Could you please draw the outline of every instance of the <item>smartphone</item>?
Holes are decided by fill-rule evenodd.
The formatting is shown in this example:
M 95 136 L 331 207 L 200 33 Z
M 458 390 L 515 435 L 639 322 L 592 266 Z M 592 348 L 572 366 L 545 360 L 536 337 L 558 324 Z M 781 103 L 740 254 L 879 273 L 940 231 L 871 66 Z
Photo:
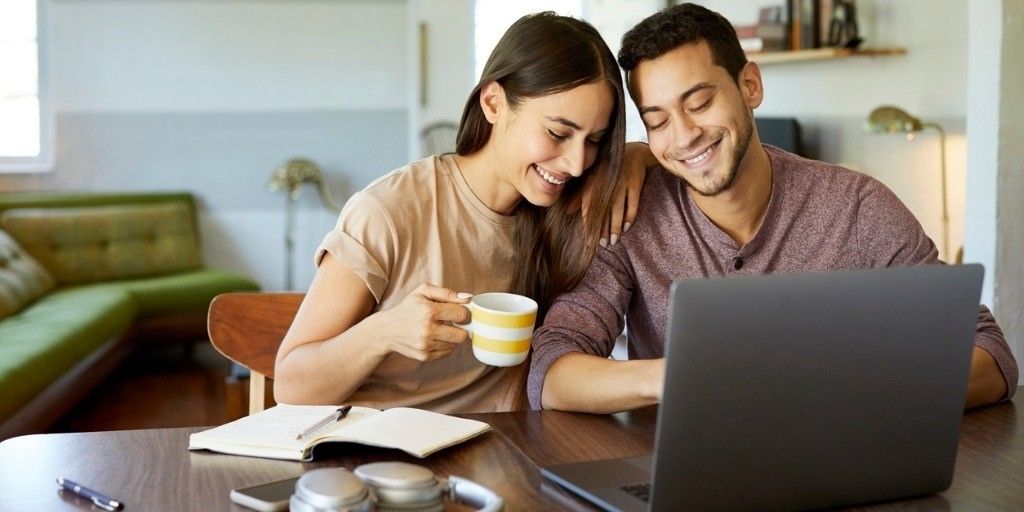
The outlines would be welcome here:
M 287 479 L 240 489 L 231 490 L 230 497 L 232 502 L 251 509 L 262 512 L 288 511 L 290 498 L 293 493 L 298 477 Z

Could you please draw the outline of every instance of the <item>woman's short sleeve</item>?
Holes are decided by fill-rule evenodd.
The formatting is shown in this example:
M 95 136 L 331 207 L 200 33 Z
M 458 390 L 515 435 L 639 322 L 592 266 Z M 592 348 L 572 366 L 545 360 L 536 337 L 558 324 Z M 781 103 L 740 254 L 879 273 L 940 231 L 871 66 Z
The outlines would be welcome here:
M 318 267 L 325 253 L 330 253 L 364 281 L 378 304 L 389 282 L 389 274 L 394 262 L 396 233 L 390 217 L 379 201 L 364 190 L 353 195 L 342 210 L 336 225 L 326 236 L 316 251 L 315 263 Z

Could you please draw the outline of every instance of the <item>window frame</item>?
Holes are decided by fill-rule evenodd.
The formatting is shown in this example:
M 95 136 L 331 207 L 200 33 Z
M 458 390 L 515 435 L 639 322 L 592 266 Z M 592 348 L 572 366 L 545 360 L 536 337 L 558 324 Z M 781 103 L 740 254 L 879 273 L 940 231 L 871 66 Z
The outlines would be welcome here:
M 0 174 L 25 173 L 39 173 L 52 172 L 54 168 L 54 130 L 55 120 L 52 91 L 51 87 L 49 2 L 45 0 L 35 0 L 37 28 L 36 39 L 37 44 L 38 84 L 37 96 L 39 103 L 40 127 L 40 151 L 38 155 L 30 157 L 0 156 Z

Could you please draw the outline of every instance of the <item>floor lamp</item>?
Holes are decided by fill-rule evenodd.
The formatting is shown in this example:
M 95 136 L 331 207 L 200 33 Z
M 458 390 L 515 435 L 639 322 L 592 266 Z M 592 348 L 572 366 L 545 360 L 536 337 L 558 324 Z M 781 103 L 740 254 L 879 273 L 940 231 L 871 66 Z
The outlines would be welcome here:
M 945 135 L 945 131 L 939 124 L 930 122 L 923 122 L 900 108 L 892 106 L 882 106 L 873 110 L 869 115 L 865 125 L 865 130 L 870 133 L 895 133 L 906 134 L 908 140 L 912 140 L 915 133 L 921 131 L 925 128 L 933 128 L 937 130 L 940 136 L 942 209 L 943 247 L 943 254 L 948 261 L 952 256 L 949 251 L 949 225 Z
M 269 190 L 274 192 L 281 191 L 287 192 L 285 200 L 285 226 L 284 230 L 285 252 L 285 289 L 289 291 L 293 290 L 293 255 L 295 224 L 295 202 L 300 198 L 302 185 L 308 183 L 313 184 L 316 188 L 324 207 L 340 213 L 340 208 L 335 204 L 328 189 L 322 172 L 318 165 L 311 160 L 300 158 L 290 160 L 273 171 L 267 185 Z

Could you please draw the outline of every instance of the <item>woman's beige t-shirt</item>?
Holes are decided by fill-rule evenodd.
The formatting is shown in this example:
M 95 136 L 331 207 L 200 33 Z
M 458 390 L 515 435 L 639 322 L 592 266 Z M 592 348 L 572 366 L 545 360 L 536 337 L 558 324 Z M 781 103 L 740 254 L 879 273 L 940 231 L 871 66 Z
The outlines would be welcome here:
M 352 197 L 343 208 L 336 226 L 325 238 L 316 254 L 317 265 L 328 251 L 362 279 L 377 301 L 374 312 L 393 308 L 421 284 L 428 283 L 474 294 L 493 291 L 509 291 L 513 266 L 518 264 L 514 242 L 515 217 L 501 215 L 491 210 L 472 192 L 450 154 L 426 158 L 386 174 Z M 410 406 L 446 413 L 506 411 L 525 408 L 525 378 L 528 364 L 502 368 L 485 365 L 474 358 L 470 344 L 464 342 L 450 356 L 427 362 L 420 362 L 392 352 L 346 403 L 379 408 Z

